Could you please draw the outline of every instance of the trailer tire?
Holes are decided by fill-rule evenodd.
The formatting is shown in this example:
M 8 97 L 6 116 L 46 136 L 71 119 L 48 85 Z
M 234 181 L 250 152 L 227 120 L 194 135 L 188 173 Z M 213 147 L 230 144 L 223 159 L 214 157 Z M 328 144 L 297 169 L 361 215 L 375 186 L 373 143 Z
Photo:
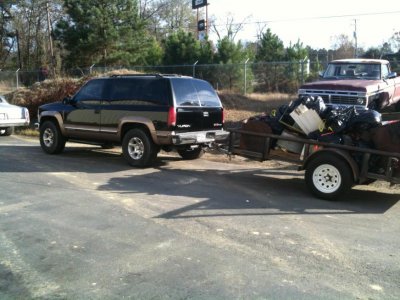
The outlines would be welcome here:
M 332 201 L 339 200 L 339 197 L 349 191 L 354 184 L 352 172 L 347 162 L 335 155 L 325 153 L 317 156 L 309 162 L 306 168 L 305 177 L 306 184 L 313 195 L 319 198 Z

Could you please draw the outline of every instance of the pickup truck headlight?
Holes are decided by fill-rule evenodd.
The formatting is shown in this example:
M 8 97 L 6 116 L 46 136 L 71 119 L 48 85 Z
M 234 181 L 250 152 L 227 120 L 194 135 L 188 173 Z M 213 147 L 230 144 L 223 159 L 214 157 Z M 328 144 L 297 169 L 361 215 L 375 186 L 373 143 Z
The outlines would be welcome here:
M 357 98 L 357 104 L 360 105 L 365 105 L 365 98 Z

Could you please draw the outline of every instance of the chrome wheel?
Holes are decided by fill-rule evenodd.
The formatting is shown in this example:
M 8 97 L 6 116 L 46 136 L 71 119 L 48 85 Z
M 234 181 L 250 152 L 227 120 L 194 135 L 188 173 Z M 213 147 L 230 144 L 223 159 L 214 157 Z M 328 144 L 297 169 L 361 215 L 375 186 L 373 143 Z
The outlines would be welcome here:
M 313 173 L 313 178 L 312 178 L 315 188 L 319 191 L 323 193 L 333 193 L 339 189 L 341 185 L 342 181 L 341 174 L 337 168 L 329 164 L 322 164 L 315 169 Z
M 43 150 L 44 151 L 49 154 L 57 154 L 62 152 L 65 146 L 66 140 L 63 135 L 62 135 L 58 126 L 55 122 L 51 121 L 45 121 L 40 127 L 40 143 Z
M 124 136 L 122 143 L 122 150 L 124 158 L 127 160 L 129 164 L 135 167 L 146 167 L 152 165 L 156 158 L 158 153 L 157 148 L 148 134 L 141 129 L 137 128 L 130 129 Z
M 134 137 L 130 139 L 128 145 L 128 152 L 131 158 L 135 160 L 140 160 L 143 156 L 145 148 L 143 141 L 139 138 L 138 137 Z
M 54 143 L 54 133 L 50 128 L 46 128 L 43 133 L 43 142 L 46 147 L 51 147 Z

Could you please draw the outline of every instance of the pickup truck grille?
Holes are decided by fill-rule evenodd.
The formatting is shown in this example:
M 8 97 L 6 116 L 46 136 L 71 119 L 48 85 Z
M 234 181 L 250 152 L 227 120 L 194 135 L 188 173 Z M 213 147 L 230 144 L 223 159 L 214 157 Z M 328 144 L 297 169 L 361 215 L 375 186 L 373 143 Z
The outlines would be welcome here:
M 330 99 L 330 103 L 335 104 L 353 105 L 360 105 L 360 103 L 357 103 L 357 99 L 360 99 L 360 97 L 339 96 L 336 95 L 331 95 Z M 365 99 L 363 104 L 365 105 Z
M 367 105 L 367 101 L 365 96 L 358 96 L 357 93 L 339 92 L 317 91 L 307 90 L 300 95 L 304 96 L 307 95 L 314 96 L 314 97 L 318 96 L 322 97 L 322 98 L 326 104 L 352 105 Z M 358 102 L 359 99 L 363 99 L 362 103 Z

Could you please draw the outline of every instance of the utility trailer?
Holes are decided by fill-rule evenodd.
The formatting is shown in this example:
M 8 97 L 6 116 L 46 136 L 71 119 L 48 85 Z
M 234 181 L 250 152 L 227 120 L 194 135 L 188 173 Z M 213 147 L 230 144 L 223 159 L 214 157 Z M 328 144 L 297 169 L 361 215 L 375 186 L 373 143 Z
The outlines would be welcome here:
M 271 160 L 278 160 L 292 163 L 298 166 L 298 171 L 305 170 L 305 181 L 308 188 L 314 196 L 322 199 L 331 200 L 339 200 L 341 195 L 350 190 L 352 186 L 360 184 L 367 184 L 377 180 L 383 180 L 395 184 L 400 183 L 400 153 L 395 153 L 366 148 L 323 142 L 304 138 L 278 135 L 267 133 L 260 133 L 238 129 L 231 129 L 228 142 L 228 155 L 236 155 L 260 161 Z M 249 150 L 239 146 L 236 142 L 239 136 L 241 137 L 246 136 L 261 139 L 262 148 L 259 151 Z M 272 147 L 272 142 L 281 141 L 303 144 L 301 153 L 291 153 L 276 147 Z M 378 161 L 380 168 L 376 168 Z

